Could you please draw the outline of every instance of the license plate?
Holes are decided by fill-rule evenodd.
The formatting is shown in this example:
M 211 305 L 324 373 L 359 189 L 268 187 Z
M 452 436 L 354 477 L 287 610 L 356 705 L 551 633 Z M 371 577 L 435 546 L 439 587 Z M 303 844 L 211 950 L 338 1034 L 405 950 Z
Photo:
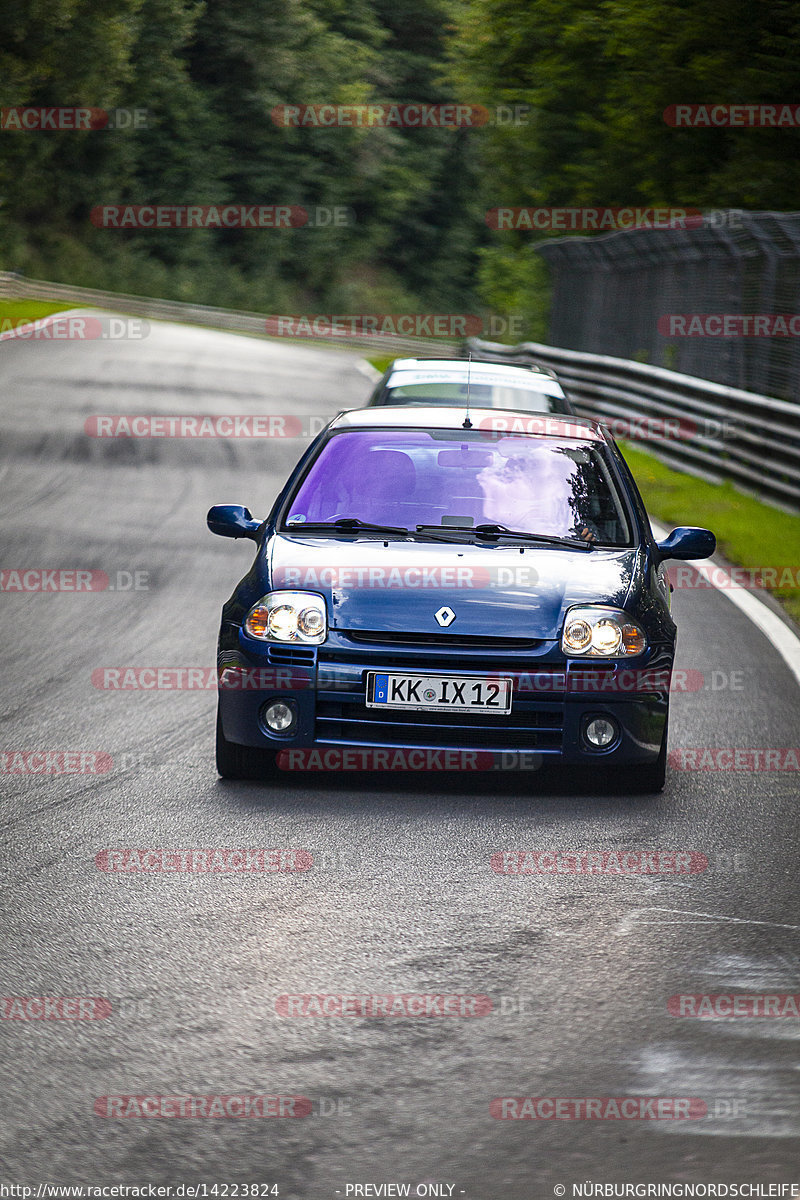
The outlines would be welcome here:
M 393 673 L 367 672 L 366 707 L 389 709 L 409 709 L 419 711 L 444 711 L 455 710 L 501 715 L 511 712 L 513 679 L 504 677 L 474 677 L 435 675 L 412 675 Z

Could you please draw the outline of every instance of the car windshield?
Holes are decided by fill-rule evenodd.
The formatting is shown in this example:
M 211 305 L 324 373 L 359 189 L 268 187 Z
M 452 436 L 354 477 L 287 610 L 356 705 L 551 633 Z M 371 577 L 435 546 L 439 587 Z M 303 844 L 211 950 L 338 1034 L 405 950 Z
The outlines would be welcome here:
M 563 410 L 561 399 L 532 388 L 520 388 L 506 384 L 478 383 L 472 380 L 469 387 L 469 403 L 471 407 L 508 409 L 544 413 Z M 433 405 L 440 404 L 466 406 L 468 391 L 466 382 L 452 381 L 451 382 L 405 383 L 388 389 L 383 402 L 388 405 L 400 404 Z
M 623 503 L 609 467 L 597 445 L 568 438 L 517 436 L 483 430 L 470 431 L 373 429 L 341 431 L 325 442 L 285 509 L 284 529 L 301 532 L 303 526 L 349 519 L 412 530 L 418 525 L 471 528 L 483 524 L 501 524 L 512 530 L 586 540 L 612 546 L 630 545 L 630 528 Z

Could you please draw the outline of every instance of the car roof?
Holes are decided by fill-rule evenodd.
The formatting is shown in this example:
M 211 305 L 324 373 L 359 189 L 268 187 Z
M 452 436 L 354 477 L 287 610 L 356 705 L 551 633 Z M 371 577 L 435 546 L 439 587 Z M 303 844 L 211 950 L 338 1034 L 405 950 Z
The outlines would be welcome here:
M 509 363 L 490 359 L 460 357 L 401 358 L 395 359 L 388 368 L 388 372 L 392 373 L 396 370 L 416 369 L 420 367 L 437 366 L 463 367 L 465 371 L 469 365 L 474 369 L 490 369 L 499 367 L 536 373 L 556 378 L 555 372 L 543 364 L 532 362 L 513 362 Z
M 564 396 L 563 390 L 555 375 L 547 369 L 534 364 L 508 364 L 480 360 L 431 358 L 427 359 L 398 359 L 387 369 L 384 385 L 391 387 L 402 383 L 402 379 L 396 380 L 396 376 L 418 373 L 446 374 L 448 378 L 467 381 L 468 377 L 477 383 L 491 375 L 497 380 L 507 380 L 510 385 L 521 382 L 520 375 L 524 376 L 526 390 L 539 391 L 560 397 Z
M 598 422 L 588 418 L 557 414 L 526 413 L 515 410 L 470 407 L 469 414 L 472 429 L 494 431 L 540 437 L 569 438 L 593 442 L 607 443 L 611 440 L 603 426 Z M 382 428 L 463 430 L 467 411 L 465 407 L 452 405 L 427 407 L 402 405 L 373 407 L 349 410 L 340 413 L 330 422 L 329 429 L 378 429 Z

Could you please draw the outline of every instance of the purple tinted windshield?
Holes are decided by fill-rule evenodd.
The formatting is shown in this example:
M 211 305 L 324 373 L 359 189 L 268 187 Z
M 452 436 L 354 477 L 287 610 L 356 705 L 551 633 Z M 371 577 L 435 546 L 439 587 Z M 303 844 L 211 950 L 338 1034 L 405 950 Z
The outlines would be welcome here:
M 285 526 L 301 533 L 304 524 L 351 518 L 413 530 L 417 524 L 456 525 L 502 524 L 511 529 L 562 537 L 586 536 L 585 529 L 601 544 L 628 545 L 630 536 L 627 518 L 608 467 L 594 446 L 552 438 L 394 430 L 355 431 L 337 433 L 324 445 L 286 510 Z

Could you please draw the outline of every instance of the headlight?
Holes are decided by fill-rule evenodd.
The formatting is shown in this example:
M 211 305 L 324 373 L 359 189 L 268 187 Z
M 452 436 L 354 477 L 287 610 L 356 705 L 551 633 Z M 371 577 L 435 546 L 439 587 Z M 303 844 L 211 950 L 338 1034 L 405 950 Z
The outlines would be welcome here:
M 285 591 L 267 593 L 250 611 L 245 621 L 245 630 L 252 637 L 267 641 L 319 644 L 325 640 L 327 633 L 327 625 L 325 603 L 322 597 L 313 593 Z
M 623 610 L 593 606 L 577 606 L 570 609 L 567 614 L 561 641 L 562 652 L 569 656 L 614 658 L 639 655 L 647 649 L 647 639 L 643 630 Z

